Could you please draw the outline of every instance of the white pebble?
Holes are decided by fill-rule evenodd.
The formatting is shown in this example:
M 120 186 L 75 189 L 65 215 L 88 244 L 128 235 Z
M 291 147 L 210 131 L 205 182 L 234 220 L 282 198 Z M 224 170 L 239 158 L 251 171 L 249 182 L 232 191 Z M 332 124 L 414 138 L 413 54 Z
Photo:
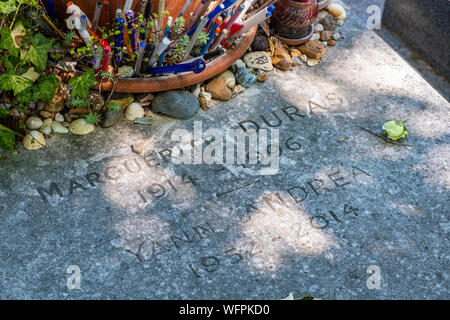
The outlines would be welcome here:
M 59 113 L 58 112 L 55 116 L 55 121 L 60 122 L 64 122 L 65 118 L 64 120 L 64 116 Z
M 37 117 L 29 117 L 27 121 L 26 122 L 27 127 L 32 130 L 39 129 L 42 125 L 43 123 L 41 119 Z
M 324 31 L 324 26 L 320 23 L 318 23 L 315 27 L 315 32 L 320 32 Z
M 321 39 L 320 38 L 320 34 L 318 33 L 314 33 L 310 39 L 312 41 Z

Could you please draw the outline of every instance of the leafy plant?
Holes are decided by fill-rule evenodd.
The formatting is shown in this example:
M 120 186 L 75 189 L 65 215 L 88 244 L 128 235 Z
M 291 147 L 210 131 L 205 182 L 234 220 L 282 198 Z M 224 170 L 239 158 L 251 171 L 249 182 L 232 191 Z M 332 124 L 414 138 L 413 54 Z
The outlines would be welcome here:
M 91 113 L 85 117 L 85 122 L 89 124 L 97 124 L 100 120 L 100 116 L 96 113 Z
M 15 1 L 7 1 L 5 2 L 0 2 L 0 14 L 8 15 L 9 14 L 15 12 L 17 8 L 16 7 Z
M 27 12 L 32 8 L 38 6 L 38 2 L 30 0 L 11 0 L 13 1 L 0 2 L 0 20 L 1 24 L 0 33 L 0 58 L 3 68 L 3 72 L 0 76 L 0 87 L 1 93 L 5 96 L 9 96 L 14 107 L 18 107 L 24 112 L 28 107 L 30 102 L 42 101 L 48 103 L 51 101 L 57 88 L 60 84 L 60 80 L 53 74 L 46 76 L 45 71 L 47 63 L 49 50 L 53 47 L 54 39 L 48 39 L 39 32 L 34 20 L 30 19 Z
M 86 98 L 77 97 L 73 97 L 71 101 L 71 105 L 76 108 L 88 108 L 90 105 L 90 100 Z
M 185 53 L 190 40 L 189 36 L 185 35 L 179 40 L 179 41 L 175 49 L 172 54 L 172 60 L 174 60 L 176 62 L 182 59 Z
M 209 35 L 207 32 L 203 31 L 201 31 L 197 39 L 196 43 L 192 52 L 193 55 L 196 56 L 200 55 L 202 49 L 207 43 L 209 39 Z
M 69 46 L 71 45 L 75 37 L 75 32 L 73 31 L 69 31 L 69 32 L 65 34 L 64 41 L 64 45 Z
M 178 17 L 173 24 L 172 29 L 171 29 L 173 33 L 178 34 L 183 28 L 185 24 L 185 20 L 184 17 Z
M 121 106 L 118 104 L 114 102 L 110 102 L 107 106 L 107 109 L 118 112 L 121 111 Z
M 403 138 L 407 139 L 408 137 L 408 131 L 405 125 L 404 126 L 404 121 L 398 120 L 387 120 L 384 124 L 382 128 L 383 130 L 383 134 L 384 134 L 388 137 L 393 140 L 397 140 L 401 138 Z
M 71 95 L 75 97 L 79 97 L 83 99 L 86 99 L 89 95 L 89 89 L 96 84 L 97 84 L 97 81 L 95 77 L 94 69 L 91 68 L 85 72 L 81 75 L 73 78 L 69 81 L 69 86 L 73 86 L 72 90 Z

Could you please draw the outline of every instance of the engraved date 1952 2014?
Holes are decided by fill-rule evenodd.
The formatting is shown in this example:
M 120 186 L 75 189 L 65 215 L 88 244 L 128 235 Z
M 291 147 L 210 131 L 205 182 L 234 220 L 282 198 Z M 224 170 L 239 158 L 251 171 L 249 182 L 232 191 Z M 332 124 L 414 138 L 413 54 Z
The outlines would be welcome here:
M 237 264 L 243 262 L 246 257 L 251 258 L 263 253 L 264 249 L 254 241 L 247 241 L 241 248 L 231 247 L 216 254 L 201 257 L 194 262 L 188 263 L 188 268 L 196 278 L 201 278 L 205 276 L 216 272 L 223 268 L 226 268 Z M 324 214 L 311 216 L 308 221 L 314 229 L 324 229 L 332 223 L 341 224 L 347 217 L 351 216 L 354 218 L 358 217 L 358 213 L 359 209 L 348 204 L 344 204 L 341 214 L 336 214 L 337 210 L 329 210 Z M 282 238 L 282 235 L 272 239 L 274 241 Z

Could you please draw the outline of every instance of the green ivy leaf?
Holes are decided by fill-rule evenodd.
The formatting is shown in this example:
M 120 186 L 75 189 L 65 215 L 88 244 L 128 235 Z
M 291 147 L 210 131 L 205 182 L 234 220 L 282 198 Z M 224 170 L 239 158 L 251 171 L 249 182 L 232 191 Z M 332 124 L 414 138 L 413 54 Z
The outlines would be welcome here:
M 0 29 L 0 49 L 4 49 L 8 51 L 10 55 L 17 57 L 19 55 L 19 51 L 20 43 L 22 39 L 25 35 L 25 29 L 21 21 L 15 23 L 15 26 L 11 32 L 8 27 L 4 27 Z
M 5 126 L 0 124 L 0 148 L 2 148 L 8 150 L 12 150 L 14 149 L 15 141 L 15 136 L 22 136 L 22 135 L 10 129 Z
M 0 118 L 6 118 L 6 117 L 8 114 L 8 110 L 7 110 L 4 108 L 0 108 Z
M 29 87 L 21 92 L 20 95 L 17 96 L 17 101 L 24 104 L 28 103 L 33 100 L 32 88 L 34 87 Z
M 73 86 L 72 92 L 71 92 L 73 96 L 78 96 L 84 99 L 88 98 L 90 86 L 91 87 L 98 83 L 97 82 L 95 76 L 94 69 L 91 68 L 78 77 L 72 78 L 69 82 L 69 86 Z
M 17 7 L 16 9 L 15 1 L 7 1 L 5 2 L 0 2 L 0 14 L 2 14 L 6 15 L 16 11 Z
M 46 103 L 50 103 L 52 100 L 55 94 L 56 89 L 58 88 L 60 84 L 60 80 L 53 74 L 49 75 L 44 81 L 40 82 L 38 85 L 33 87 L 33 100 L 38 101 L 36 100 L 40 100 Z
M 42 71 L 45 70 L 46 65 L 48 56 L 48 52 L 52 47 L 52 41 L 46 38 L 39 32 L 32 40 L 32 45 L 29 49 L 27 54 L 25 49 L 21 51 L 21 58 L 31 62 L 35 65 L 37 69 Z
M 5 126 L 0 124 L 0 130 L 3 131 L 8 132 L 14 135 L 21 136 L 22 136 L 22 135 L 12 130 Z
M 34 67 L 29 68 L 23 75 L 21 76 L 32 81 L 33 82 L 34 82 L 38 79 L 40 75 L 39 74 L 35 72 Z
M 1 74 L 0 77 L 0 89 L 7 91 L 12 90 L 14 91 L 14 95 L 16 95 L 16 96 L 23 91 L 32 86 L 33 82 L 30 80 L 22 76 L 15 74 L 10 71 Z
M 12 59 L 12 56 L 4 55 L 0 55 L 0 60 L 1 60 L 4 67 L 9 71 L 14 70 L 14 66 L 12 62 L 10 60 L 10 56 Z
M 6 150 L 12 150 L 14 149 L 15 141 L 15 135 L 12 133 L 11 133 L 8 131 L 1 130 L 2 128 L 1 124 L 0 126 L 0 148 L 2 148 Z

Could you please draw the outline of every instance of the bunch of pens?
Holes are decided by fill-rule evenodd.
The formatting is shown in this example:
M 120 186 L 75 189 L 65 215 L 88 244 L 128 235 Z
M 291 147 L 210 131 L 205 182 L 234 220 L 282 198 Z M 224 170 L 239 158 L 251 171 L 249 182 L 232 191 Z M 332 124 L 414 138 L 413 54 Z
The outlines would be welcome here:
M 91 46 L 96 54 L 95 58 L 92 62 L 96 71 L 107 71 L 111 64 L 117 68 L 127 64 L 133 64 L 135 76 L 187 72 L 201 73 L 206 67 L 206 61 L 224 53 L 234 42 L 240 36 L 270 17 L 274 8 L 273 1 L 267 1 L 268 5 L 262 5 L 250 14 L 246 13 L 257 0 L 202 0 L 196 8 L 192 8 L 192 12 L 184 25 L 184 32 L 171 34 L 171 28 L 178 20 L 174 21 L 173 17 L 167 17 L 167 22 L 164 16 L 165 0 L 159 0 L 159 8 L 157 16 L 152 13 L 152 0 L 134 0 L 140 4 L 138 12 L 132 11 L 133 0 L 127 0 L 123 9 L 118 8 L 112 22 L 109 16 L 109 1 L 97 1 L 92 23 L 85 13 L 78 6 L 71 2 L 67 2 L 67 12 L 70 16 L 67 20 L 67 28 L 76 29 L 80 37 L 87 46 Z M 170 64 L 168 59 L 174 47 L 180 40 L 182 35 L 187 42 L 184 53 L 175 64 Z M 186 0 L 179 14 L 179 19 L 184 16 L 192 4 L 194 0 Z M 207 39 L 200 50 L 193 50 L 198 44 L 200 33 L 207 34 Z M 114 37 L 100 36 L 99 25 L 103 20 L 104 28 Z

